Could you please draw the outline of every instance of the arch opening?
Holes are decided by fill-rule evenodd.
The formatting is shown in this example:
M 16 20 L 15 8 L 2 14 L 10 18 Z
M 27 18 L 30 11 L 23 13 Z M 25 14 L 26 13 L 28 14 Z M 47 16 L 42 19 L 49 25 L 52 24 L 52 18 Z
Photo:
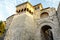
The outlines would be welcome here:
M 40 18 L 45 18 L 49 16 L 50 15 L 46 12 L 43 12 L 40 16 Z
M 51 30 L 52 28 L 48 25 L 44 25 L 41 29 L 42 40 L 53 40 L 53 34 Z

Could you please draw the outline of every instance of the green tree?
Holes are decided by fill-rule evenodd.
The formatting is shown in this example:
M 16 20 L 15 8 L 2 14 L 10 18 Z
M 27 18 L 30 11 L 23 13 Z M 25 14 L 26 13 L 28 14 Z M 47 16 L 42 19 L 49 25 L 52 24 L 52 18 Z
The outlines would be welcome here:
M 5 22 L 1 21 L 0 22 L 0 37 L 2 37 L 5 31 Z

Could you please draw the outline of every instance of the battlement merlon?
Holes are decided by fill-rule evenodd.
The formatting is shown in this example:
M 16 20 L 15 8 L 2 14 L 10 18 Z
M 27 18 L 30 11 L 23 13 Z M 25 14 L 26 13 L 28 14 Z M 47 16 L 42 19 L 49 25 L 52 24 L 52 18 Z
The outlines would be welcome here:
M 39 9 L 37 8 L 42 9 L 43 9 L 42 4 L 41 3 L 34 6 L 33 6 L 28 2 L 24 2 L 26 3 L 23 3 L 19 5 L 16 6 L 16 11 L 21 12 L 19 11 L 23 11 L 27 9 L 31 11 L 32 12 L 34 12 L 34 10 Z
M 26 3 L 23 3 L 19 5 L 16 6 L 16 11 L 20 11 L 18 10 L 23 11 L 21 10 L 25 11 L 24 10 L 28 11 L 25 9 L 31 10 L 29 11 L 34 12 L 34 7 L 28 2 L 24 2 Z
M 42 4 L 40 3 L 34 6 L 35 11 L 36 10 L 38 9 L 42 10 L 43 8 Z

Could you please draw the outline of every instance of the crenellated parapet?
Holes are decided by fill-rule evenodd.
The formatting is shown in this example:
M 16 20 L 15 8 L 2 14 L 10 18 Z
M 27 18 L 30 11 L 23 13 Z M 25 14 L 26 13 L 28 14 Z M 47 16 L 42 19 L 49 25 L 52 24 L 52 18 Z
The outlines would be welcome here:
M 24 12 L 28 12 L 32 14 L 33 14 L 35 10 L 40 9 L 40 10 L 43 9 L 42 4 L 38 4 L 34 6 L 33 6 L 28 2 L 24 2 L 26 3 L 23 3 L 19 5 L 16 6 L 16 13 L 20 13 L 26 11 Z
M 37 9 L 42 10 L 43 8 L 43 7 L 41 3 L 40 3 L 36 5 L 35 4 L 34 9 L 37 10 Z
M 34 7 L 28 2 L 26 2 L 22 4 L 16 6 L 16 12 L 18 13 L 25 12 L 23 11 L 28 12 L 32 14 L 33 14 L 34 10 Z

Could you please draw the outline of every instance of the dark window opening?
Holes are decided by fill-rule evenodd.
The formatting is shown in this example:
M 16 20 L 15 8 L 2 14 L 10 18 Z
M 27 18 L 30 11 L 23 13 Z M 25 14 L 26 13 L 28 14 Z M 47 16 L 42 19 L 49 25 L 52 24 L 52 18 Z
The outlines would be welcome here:
M 19 11 L 20 13 L 20 10 Z
M 21 11 L 19 10 L 15 11 L 18 13 Z
M 30 13 L 31 13 L 30 9 L 29 12 Z
M 23 10 L 26 11 L 26 8 Z
M 23 12 L 23 9 L 20 11 Z

